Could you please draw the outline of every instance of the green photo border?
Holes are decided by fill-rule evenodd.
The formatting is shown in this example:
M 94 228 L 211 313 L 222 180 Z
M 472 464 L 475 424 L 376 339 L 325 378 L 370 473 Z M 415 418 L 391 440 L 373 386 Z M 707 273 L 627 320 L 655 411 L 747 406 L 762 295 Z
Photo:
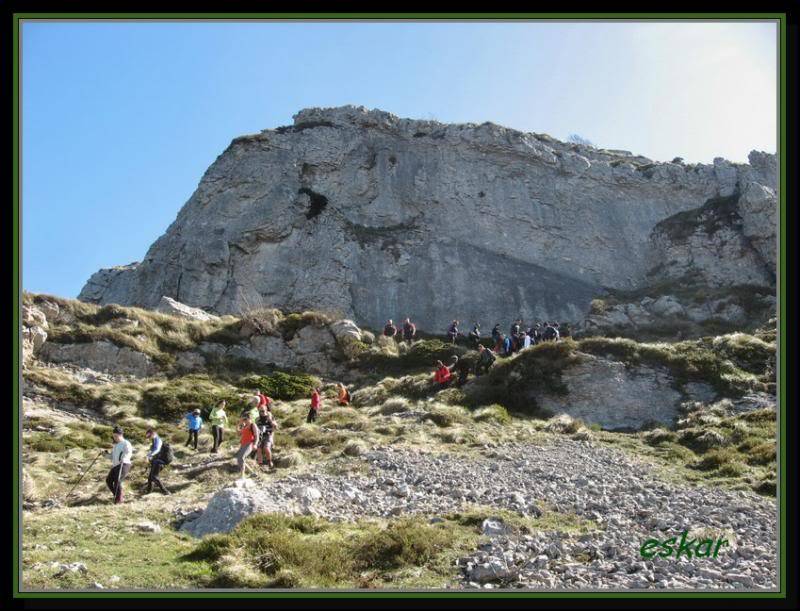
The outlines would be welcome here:
M 13 510 L 13 597 L 26 599 L 203 598 L 484 598 L 531 598 L 570 599 L 615 598 L 786 599 L 786 449 L 785 445 L 787 356 L 786 311 L 787 262 L 785 246 L 787 237 L 786 214 L 786 135 L 787 13 L 449 13 L 89 13 L 17 13 L 13 14 L 13 96 L 12 107 L 13 119 L 12 156 L 13 288 L 15 297 L 13 341 L 14 355 L 12 450 L 15 469 L 12 486 L 15 503 Z M 19 445 L 21 369 L 20 334 L 21 304 L 19 154 L 20 125 L 19 121 L 20 35 L 23 20 L 94 20 L 196 20 L 200 21 L 281 20 L 410 20 L 417 21 L 440 20 L 509 20 L 614 20 L 650 21 L 677 20 L 770 20 L 777 21 L 779 32 L 779 127 L 778 131 L 779 177 L 779 253 L 778 296 L 779 448 L 779 484 L 777 496 L 779 508 L 779 591 L 761 592 L 698 591 L 661 592 L 657 591 L 608 592 L 496 591 L 465 590 L 461 591 L 382 591 L 360 590 L 281 591 L 206 590 L 194 591 L 20 591 L 21 514 Z

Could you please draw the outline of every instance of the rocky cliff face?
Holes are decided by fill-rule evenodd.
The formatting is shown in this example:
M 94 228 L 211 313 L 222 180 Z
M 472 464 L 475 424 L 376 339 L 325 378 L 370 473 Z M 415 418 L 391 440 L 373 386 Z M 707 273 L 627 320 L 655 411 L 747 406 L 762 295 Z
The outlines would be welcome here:
M 654 227 L 669 217 L 702 207 L 707 201 L 747 193 L 741 216 L 750 249 L 774 265 L 776 156 L 753 152 L 746 166 L 717 159 L 712 166 L 659 163 L 629 153 L 561 143 L 545 135 L 523 133 L 492 124 L 451 125 L 398 118 L 382 111 L 347 107 L 302 110 L 291 125 L 235 139 L 204 175 L 199 186 L 166 233 L 152 245 L 142 262 L 94 273 L 78 297 L 84 301 L 155 307 L 164 296 L 216 313 L 237 313 L 256 307 L 328 310 L 376 327 L 389 318 L 413 317 L 421 329 L 440 332 L 452 318 L 488 323 L 515 318 L 581 320 L 601 288 L 634 289 L 642 285 L 652 266 Z M 734 282 L 738 266 L 720 272 L 719 282 Z

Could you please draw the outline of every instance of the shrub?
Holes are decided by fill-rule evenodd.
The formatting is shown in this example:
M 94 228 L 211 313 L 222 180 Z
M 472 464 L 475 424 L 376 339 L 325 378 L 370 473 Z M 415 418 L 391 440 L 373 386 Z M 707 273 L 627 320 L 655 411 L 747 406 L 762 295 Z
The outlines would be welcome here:
M 377 530 L 365 536 L 354 546 L 353 559 L 357 570 L 389 569 L 407 566 L 418 567 L 428 564 L 439 554 L 449 548 L 452 542 L 452 535 L 447 529 L 409 519 L 405 519 L 390 524 L 384 529 Z
M 571 434 L 575 433 L 582 428 L 586 428 L 582 420 L 573 418 L 566 414 L 562 414 L 554 418 L 550 419 L 545 427 L 545 431 L 566 434 Z
M 606 302 L 602 299 L 597 298 L 592 300 L 590 306 L 590 313 L 596 315 L 600 315 L 605 313 L 607 306 Z
M 408 400 L 403 397 L 390 397 L 380 406 L 379 413 L 383 415 L 391 415 L 391 414 L 407 412 L 411 410 L 411 406 Z
M 509 424 L 511 421 L 511 417 L 506 409 L 502 406 L 498 404 L 493 404 L 486 407 L 476 410 L 473 415 L 474 419 L 479 422 L 494 422 L 500 424 Z
M 238 380 L 238 384 L 244 388 L 255 390 L 259 389 L 272 398 L 279 400 L 293 400 L 309 398 L 314 388 L 322 384 L 317 377 L 308 374 L 298 373 L 276 372 L 268 376 L 252 375 L 243 377 Z
M 230 414 L 239 401 L 239 397 L 232 387 L 213 382 L 207 375 L 191 375 L 148 386 L 142 393 L 139 403 L 139 409 L 144 416 L 152 416 L 161 420 L 172 421 L 179 419 L 192 409 L 200 409 L 206 419 L 212 407 L 222 400 L 227 400 Z
M 676 437 L 675 433 L 662 428 L 657 428 L 647 432 L 644 436 L 644 438 L 649 445 L 657 445 L 662 443 L 675 441 Z
M 457 406 L 452 406 L 441 404 L 436 404 L 430 408 L 422 418 L 423 421 L 428 420 L 433 422 L 440 427 L 448 427 L 458 423 L 465 424 L 469 422 L 469 416 L 465 409 Z
M 762 443 L 750 449 L 746 459 L 746 463 L 753 465 L 767 465 L 777 460 L 777 454 L 775 444 L 771 442 Z
M 725 465 L 732 464 L 737 462 L 737 454 L 732 450 L 728 448 L 720 448 L 709 451 L 696 465 L 696 468 L 702 470 L 706 471 L 718 469 Z

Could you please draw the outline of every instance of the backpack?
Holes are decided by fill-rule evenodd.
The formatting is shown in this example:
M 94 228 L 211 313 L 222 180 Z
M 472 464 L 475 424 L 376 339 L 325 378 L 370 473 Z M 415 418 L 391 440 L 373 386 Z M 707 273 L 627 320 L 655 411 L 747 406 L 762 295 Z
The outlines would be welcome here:
M 174 457 L 174 452 L 171 446 L 168 442 L 164 441 L 158 454 L 156 458 L 161 461 L 168 465 L 173 461 Z

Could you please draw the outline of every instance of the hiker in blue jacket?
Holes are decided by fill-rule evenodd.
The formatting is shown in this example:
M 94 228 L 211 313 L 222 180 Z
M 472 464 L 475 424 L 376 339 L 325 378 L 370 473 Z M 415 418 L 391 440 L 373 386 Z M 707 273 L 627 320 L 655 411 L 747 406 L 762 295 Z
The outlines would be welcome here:
M 186 414 L 185 418 L 188 423 L 188 431 L 189 435 L 186 444 L 187 447 L 192 446 L 196 451 L 198 444 L 198 434 L 202 427 L 203 420 L 199 413 L 201 413 L 199 409 L 195 409 L 191 412 Z

